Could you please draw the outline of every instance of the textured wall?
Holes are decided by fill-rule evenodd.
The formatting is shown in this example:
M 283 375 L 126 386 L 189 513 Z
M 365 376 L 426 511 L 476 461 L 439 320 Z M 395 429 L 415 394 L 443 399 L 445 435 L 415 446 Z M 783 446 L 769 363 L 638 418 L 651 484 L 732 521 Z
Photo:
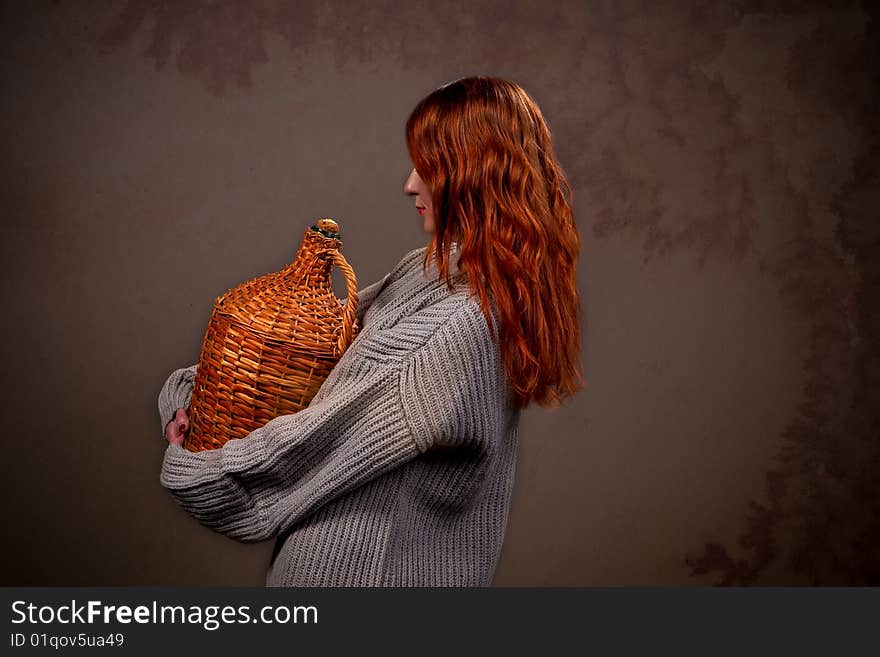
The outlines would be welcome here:
M 563 409 L 525 413 L 513 509 L 495 585 L 880 584 L 880 395 L 877 290 L 880 266 L 877 12 L 866 3 L 756 2 L 326 2 L 129 0 L 125 1 L 4 3 L 0 32 L 2 91 L 3 310 L 3 584 L 261 584 L 272 544 L 242 545 L 204 529 L 176 508 L 157 480 L 163 450 L 154 399 L 170 370 L 195 362 L 213 299 L 228 288 L 291 261 L 305 228 L 318 216 L 335 216 L 343 227 L 346 254 L 363 284 L 377 280 L 405 251 L 426 243 L 420 219 L 401 189 L 410 167 L 402 127 L 413 105 L 436 86 L 468 74 L 500 75 L 522 84 L 542 106 L 575 191 L 575 215 L 585 243 L 579 272 L 584 308 L 585 391 Z

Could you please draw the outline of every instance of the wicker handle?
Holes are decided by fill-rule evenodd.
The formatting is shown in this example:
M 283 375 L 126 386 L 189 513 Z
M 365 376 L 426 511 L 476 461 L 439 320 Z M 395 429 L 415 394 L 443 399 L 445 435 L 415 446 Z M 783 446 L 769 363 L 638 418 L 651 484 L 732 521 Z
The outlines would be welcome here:
M 332 251 L 331 257 L 335 266 L 342 270 L 346 281 L 347 293 L 348 297 L 343 312 L 343 326 L 342 331 L 339 337 L 338 348 L 340 355 L 345 351 L 354 339 L 354 328 L 356 317 L 356 313 L 359 301 L 358 294 L 357 282 L 354 270 L 339 251 Z

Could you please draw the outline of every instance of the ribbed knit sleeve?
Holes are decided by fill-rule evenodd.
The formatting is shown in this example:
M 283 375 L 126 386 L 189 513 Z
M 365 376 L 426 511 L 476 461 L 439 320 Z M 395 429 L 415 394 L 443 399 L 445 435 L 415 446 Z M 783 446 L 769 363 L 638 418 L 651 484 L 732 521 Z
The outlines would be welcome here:
M 462 448 L 476 452 L 488 453 L 494 450 L 505 429 L 505 416 L 509 411 L 510 391 L 498 348 L 491 335 L 485 318 L 477 303 L 463 303 L 431 336 L 424 346 L 414 351 L 404 364 L 401 375 L 402 402 L 416 442 L 424 450 L 435 448 Z
M 229 441 L 222 448 L 193 453 L 174 443 L 167 446 L 159 480 L 189 513 L 205 526 L 243 542 L 265 540 L 285 530 L 298 520 L 332 499 L 414 458 L 419 451 L 410 432 L 401 403 L 400 380 L 401 367 L 376 370 L 363 377 L 350 368 L 342 380 L 334 381 L 333 390 L 296 414 L 277 417 L 243 438 Z

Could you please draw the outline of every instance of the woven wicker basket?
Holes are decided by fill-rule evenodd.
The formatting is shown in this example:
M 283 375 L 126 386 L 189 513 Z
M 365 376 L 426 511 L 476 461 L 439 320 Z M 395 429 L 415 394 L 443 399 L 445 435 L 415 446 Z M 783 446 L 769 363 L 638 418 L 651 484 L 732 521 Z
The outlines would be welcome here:
M 337 223 L 331 219 L 319 219 L 305 234 L 295 260 L 281 271 L 253 279 L 225 293 L 216 300 L 203 341 L 189 408 L 190 428 L 184 443 L 186 450 L 197 451 L 219 448 L 229 440 L 242 438 L 279 415 L 292 414 L 306 407 L 359 330 L 356 314 L 358 302 L 357 283 L 354 271 L 339 251 L 342 244 Z M 332 290 L 330 272 L 336 265 L 345 275 L 348 299 L 344 306 Z

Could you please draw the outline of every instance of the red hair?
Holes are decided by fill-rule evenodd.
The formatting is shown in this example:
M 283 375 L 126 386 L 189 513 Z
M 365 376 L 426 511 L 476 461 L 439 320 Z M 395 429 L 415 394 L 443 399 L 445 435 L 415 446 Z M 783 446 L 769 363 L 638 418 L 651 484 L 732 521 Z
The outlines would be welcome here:
M 419 102 L 406 122 L 407 147 L 418 175 L 432 191 L 435 232 L 425 253 L 425 267 L 434 258 L 442 276 L 452 290 L 448 259 L 452 241 L 457 241 L 459 270 L 467 274 L 468 286 L 477 294 L 492 335 L 499 345 L 517 409 L 527 407 L 533 400 L 543 407 L 557 406 L 584 386 L 581 368 L 580 302 L 575 272 L 580 243 L 571 208 L 572 190 L 554 154 L 550 131 L 535 101 L 519 85 L 504 79 L 483 76 L 463 78 L 440 87 Z M 493 329 L 490 296 L 498 316 L 498 336 Z

